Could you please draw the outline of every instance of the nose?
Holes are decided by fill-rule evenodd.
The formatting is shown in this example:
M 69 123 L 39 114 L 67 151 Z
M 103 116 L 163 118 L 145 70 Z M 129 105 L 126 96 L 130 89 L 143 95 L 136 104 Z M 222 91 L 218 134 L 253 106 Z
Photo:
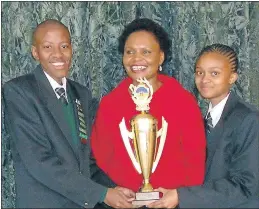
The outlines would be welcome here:
M 203 83 L 207 83 L 210 82 L 210 78 L 209 74 L 205 73 L 204 74 L 201 79 L 202 84 Z
M 61 50 L 60 47 L 54 47 L 53 50 L 53 54 L 52 52 L 53 57 L 59 58 L 63 56 L 61 55 L 63 55 Z
M 143 58 L 141 53 L 140 52 L 136 52 L 133 56 L 133 59 L 139 61 L 137 60 L 142 60 Z

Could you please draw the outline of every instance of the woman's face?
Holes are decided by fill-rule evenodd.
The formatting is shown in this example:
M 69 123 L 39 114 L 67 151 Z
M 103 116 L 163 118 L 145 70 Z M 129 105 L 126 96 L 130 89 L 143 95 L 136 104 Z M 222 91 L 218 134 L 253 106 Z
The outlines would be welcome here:
M 197 62 L 196 67 L 195 77 L 195 81 L 197 88 L 199 92 L 203 98 L 209 99 L 213 106 L 217 104 L 223 99 L 224 99 L 229 92 L 232 85 L 237 79 L 237 73 L 234 72 L 232 68 L 232 64 L 230 63 L 228 58 L 221 54 L 217 52 L 209 52 L 202 55 Z
M 152 33 L 145 31 L 138 31 L 130 34 L 128 38 L 125 43 L 123 58 L 123 64 L 129 77 L 133 79 L 136 83 L 136 79 L 145 77 L 151 84 L 157 81 L 158 67 L 163 63 L 164 59 L 164 53 L 161 51 L 160 46 L 154 35 Z

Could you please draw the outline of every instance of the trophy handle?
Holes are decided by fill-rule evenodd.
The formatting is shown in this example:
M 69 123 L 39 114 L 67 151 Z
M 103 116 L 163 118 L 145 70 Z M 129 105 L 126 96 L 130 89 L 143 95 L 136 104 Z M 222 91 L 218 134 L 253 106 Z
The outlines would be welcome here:
M 162 127 L 157 133 L 157 139 L 160 135 L 160 141 L 157 153 L 156 158 L 153 164 L 152 169 L 152 173 L 154 172 L 156 168 L 161 157 L 165 142 L 167 133 L 168 124 L 162 115 Z
M 123 141 L 126 149 L 133 164 L 138 173 L 140 174 L 142 173 L 141 170 L 140 165 L 137 161 L 135 157 L 131 146 L 129 140 L 129 138 L 132 139 L 134 138 L 133 133 L 128 131 L 126 127 L 124 116 L 123 118 L 119 125 L 120 130 Z

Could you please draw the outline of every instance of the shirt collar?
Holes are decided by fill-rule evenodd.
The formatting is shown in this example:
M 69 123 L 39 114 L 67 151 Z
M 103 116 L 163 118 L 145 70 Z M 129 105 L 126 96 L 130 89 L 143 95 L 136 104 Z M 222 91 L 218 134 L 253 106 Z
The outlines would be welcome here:
M 51 86 L 57 97 L 59 99 L 60 96 L 56 93 L 55 89 L 58 88 L 64 88 L 65 90 L 65 95 L 67 99 L 67 95 L 66 86 L 67 81 L 66 77 L 63 77 L 62 80 L 62 85 L 61 85 L 54 80 L 49 74 L 44 71 L 43 71 L 45 74 L 51 85 Z
M 219 120 L 221 116 L 226 103 L 230 94 L 230 92 L 226 97 L 219 102 L 216 106 L 212 107 L 212 105 L 210 101 L 209 106 L 208 113 L 206 114 L 210 113 L 212 120 L 213 127 L 215 127 Z

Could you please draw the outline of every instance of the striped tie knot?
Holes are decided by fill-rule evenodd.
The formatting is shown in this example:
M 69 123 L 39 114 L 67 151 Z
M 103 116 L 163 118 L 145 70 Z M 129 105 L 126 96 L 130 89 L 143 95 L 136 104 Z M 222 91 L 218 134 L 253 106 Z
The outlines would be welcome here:
M 59 100 L 64 104 L 67 105 L 68 103 L 68 102 L 65 95 L 65 89 L 61 87 L 59 87 L 55 89 L 55 92 L 60 96 Z

